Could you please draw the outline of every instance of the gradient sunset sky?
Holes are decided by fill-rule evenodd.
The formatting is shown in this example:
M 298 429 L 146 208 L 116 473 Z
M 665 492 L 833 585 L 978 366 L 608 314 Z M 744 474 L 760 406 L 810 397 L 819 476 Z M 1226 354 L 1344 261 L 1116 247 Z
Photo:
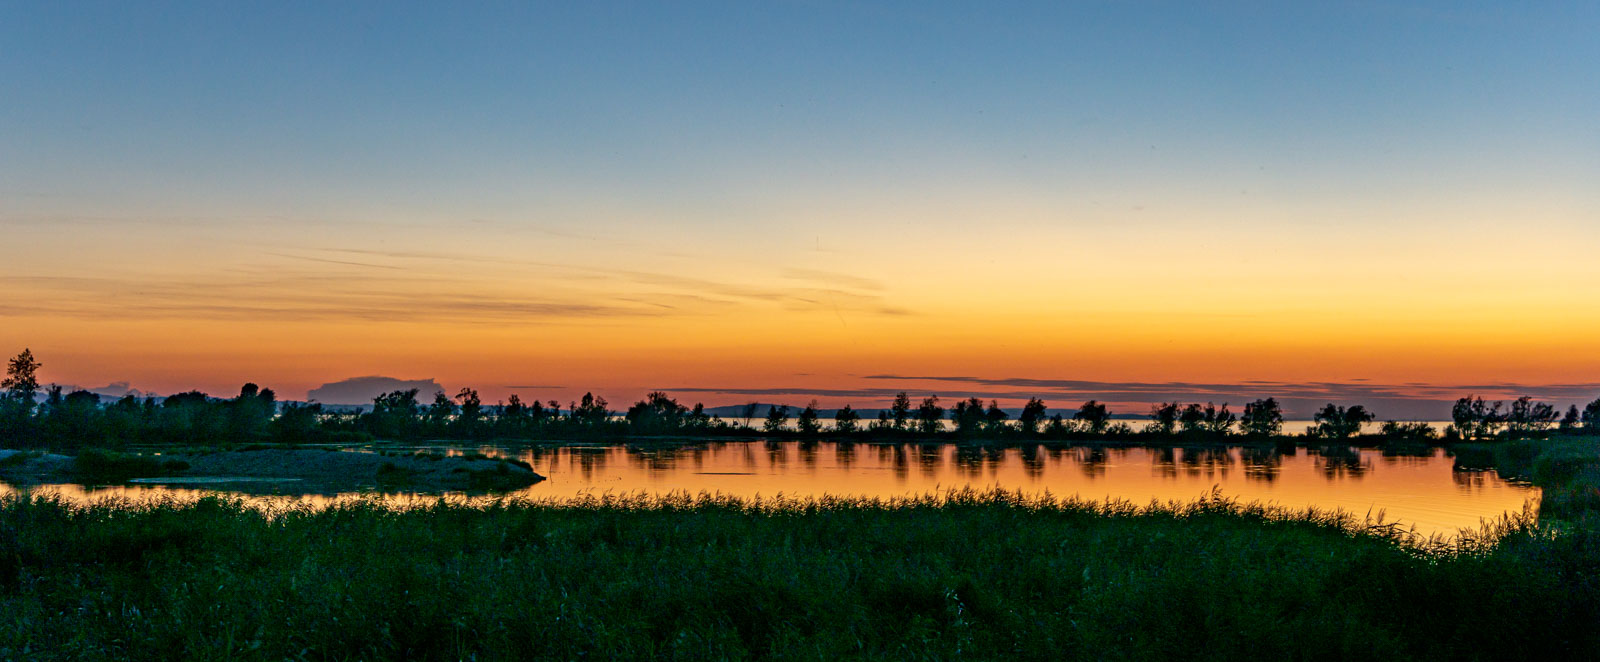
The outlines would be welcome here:
M 46 381 L 93 387 L 117 381 L 160 394 L 196 388 L 225 396 L 252 380 L 293 399 L 326 382 L 375 374 L 563 402 L 590 389 L 621 404 L 659 387 L 714 406 L 756 400 L 880 406 L 894 390 L 1014 400 L 1036 394 L 1061 407 L 1096 397 L 1133 412 L 1167 397 L 1240 402 L 1241 394 L 1372 404 L 1380 416 L 1418 417 L 1459 393 L 1530 394 L 1564 403 L 1600 397 L 1600 5 L 1592 2 L 498 3 L 0 3 L 0 355 L 33 348 Z

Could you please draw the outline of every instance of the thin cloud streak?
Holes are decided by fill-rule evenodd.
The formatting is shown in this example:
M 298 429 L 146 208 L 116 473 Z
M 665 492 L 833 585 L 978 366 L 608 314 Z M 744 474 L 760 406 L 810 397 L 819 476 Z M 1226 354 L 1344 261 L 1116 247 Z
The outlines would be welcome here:
M 404 270 L 403 267 L 342 260 L 337 260 L 295 255 L 283 253 L 268 253 L 271 255 L 292 259 L 332 264 L 370 268 L 394 270 Z
M 326 251 L 404 259 L 448 261 L 462 263 L 529 267 L 579 273 L 598 278 L 610 278 L 672 291 L 644 296 L 631 294 L 626 300 L 671 308 L 648 300 L 652 297 L 692 297 L 708 303 L 729 304 L 739 302 L 773 304 L 794 312 L 832 311 L 837 312 L 862 312 L 893 316 L 912 315 L 912 311 L 891 304 L 882 295 L 863 293 L 851 290 L 882 291 L 886 286 L 873 280 L 839 273 L 804 269 L 786 269 L 782 272 L 785 278 L 818 282 L 826 287 L 758 287 L 680 275 L 645 271 L 542 262 L 475 257 L 446 253 L 339 248 Z
M 268 279 L 242 278 L 184 281 L 70 277 L 0 278 L 0 285 L 20 281 L 51 294 L 29 300 L 4 301 L 0 316 L 48 315 L 89 319 L 179 319 L 324 321 L 353 320 L 381 322 L 528 323 L 575 318 L 655 317 L 664 313 L 658 308 L 632 304 L 598 303 L 453 292 L 428 291 L 427 287 L 437 288 L 441 282 L 428 278 L 356 279 L 340 274 L 291 274 Z
M 784 277 L 789 279 L 815 281 L 835 286 L 865 290 L 879 291 L 887 288 L 882 282 L 867 278 L 827 271 L 809 269 L 791 268 L 783 271 Z

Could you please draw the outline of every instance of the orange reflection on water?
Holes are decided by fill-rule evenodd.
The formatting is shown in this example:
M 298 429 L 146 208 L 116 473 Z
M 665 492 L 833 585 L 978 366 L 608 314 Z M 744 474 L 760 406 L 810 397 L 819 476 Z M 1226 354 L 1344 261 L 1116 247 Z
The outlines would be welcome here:
M 1380 451 L 1338 447 L 1302 450 L 1292 456 L 1250 448 L 1118 449 L 1027 445 L 1008 449 L 942 444 L 858 444 L 774 442 L 729 442 L 677 448 L 573 447 L 508 451 L 550 479 L 516 493 L 534 498 L 563 498 L 609 491 L 623 493 L 712 492 L 746 497 L 845 495 L 887 497 L 923 494 L 957 488 L 998 488 L 1098 500 L 1112 498 L 1140 503 L 1193 500 L 1217 486 L 1225 496 L 1295 508 L 1335 508 L 1416 528 L 1420 534 L 1452 534 L 1538 501 L 1539 489 L 1502 480 L 1492 472 L 1458 473 L 1442 450 L 1425 456 L 1386 456 Z
M 1423 456 L 1385 456 L 1382 452 L 1338 446 L 1303 450 L 1289 456 L 1267 449 L 1206 447 L 1161 449 L 1022 446 L 1007 449 L 943 444 L 854 444 L 848 443 L 718 442 L 676 447 L 579 445 L 531 448 L 479 447 L 480 453 L 518 457 L 549 479 L 508 495 L 517 498 L 562 500 L 585 494 L 703 492 L 749 497 L 861 496 L 882 498 L 933 493 L 962 488 L 1016 490 L 1095 500 L 1118 499 L 1143 504 L 1153 501 L 1191 501 L 1217 487 L 1225 496 L 1294 508 L 1342 509 L 1359 517 L 1382 517 L 1425 535 L 1449 535 L 1538 503 L 1539 489 L 1502 480 L 1492 472 L 1457 472 L 1442 449 Z M 34 490 L 54 492 L 73 502 L 119 497 L 137 502 L 166 499 L 188 501 L 217 492 L 180 486 L 139 485 L 98 487 L 45 485 Z M 373 494 L 298 495 L 292 482 L 271 487 L 281 494 L 247 496 L 250 502 L 267 508 L 320 507 L 338 500 L 373 498 Z M 386 502 L 403 505 L 436 503 L 441 495 L 390 493 L 379 495 Z M 450 501 L 469 502 L 493 498 L 446 494 Z M 0 482 L 0 496 L 15 491 Z

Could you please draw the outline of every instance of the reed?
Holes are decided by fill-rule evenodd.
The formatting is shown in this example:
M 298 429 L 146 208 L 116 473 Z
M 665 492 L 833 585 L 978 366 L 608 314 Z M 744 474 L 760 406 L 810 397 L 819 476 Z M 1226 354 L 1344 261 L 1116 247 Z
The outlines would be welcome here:
M 1188 503 L 1083 502 L 1000 492 L 966 491 L 887 501 L 843 498 L 746 500 L 710 495 L 597 495 L 571 502 L 503 501 L 472 507 L 435 499 L 401 507 L 357 500 L 321 509 L 300 502 L 265 511 L 232 500 L 74 505 L 41 494 L 0 499 L 0 659 L 905 659 L 1209 659 L 1239 657 L 1445 659 L 1580 655 L 1597 649 L 1600 612 L 1600 539 L 1583 530 L 1554 533 L 1524 514 L 1451 540 L 1418 538 L 1391 527 L 1331 511 L 1289 511 L 1210 496 Z

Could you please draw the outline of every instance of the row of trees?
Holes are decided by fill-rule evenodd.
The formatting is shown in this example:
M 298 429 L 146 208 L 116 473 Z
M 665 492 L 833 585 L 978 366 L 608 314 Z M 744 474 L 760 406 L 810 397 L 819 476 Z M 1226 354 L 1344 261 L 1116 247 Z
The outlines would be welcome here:
M 507 402 L 486 406 L 475 389 L 463 388 L 453 398 L 437 391 L 429 405 L 420 404 L 418 389 L 394 391 L 378 396 L 371 411 L 365 414 L 329 416 L 329 425 L 344 432 L 364 433 L 381 438 L 526 438 L 558 433 L 590 433 L 609 430 L 613 423 L 606 399 L 586 393 L 580 401 L 572 402 L 564 414 L 557 400 L 524 402 L 514 393 Z M 641 419 L 641 432 L 660 433 L 685 427 L 689 417 L 701 414 L 700 406 L 693 412 L 663 409 L 660 404 L 639 403 L 636 408 Z
M 951 433 L 959 437 L 976 437 L 1018 435 L 1073 436 L 1219 436 L 1233 434 L 1257 437 L 1282 436 L 1284 417 L 1281 406 L 1274 397 L 1247 403 L 1241 415 L 1232 414 L 1228 404 L 1168 402 L 1152 406 L 1148 423 L 1137 430 L 1125 422 L 1115 422 L 1108 406 L 1093 399 L 1084 403 L 1068 418 L 1060 414 L 1046 417 L 1047 409 L 1043 401 L 1033 397 L 1024 405 L 1014 425 L 1008 413 L 992 400 L 986 405 L 977 397 L 958 402 L 950 410 L 940 405 L 938 396 L 927 396 L 913 409 L 908 393 L 899 393 L 890 409 L 880 411 L 877 421 L 864 429 L 870 432 L 912 432 L 929 435 L 943 432 L 947 414 L 952 426 Z M 1375 420 L 1372 414 L 1360 405 L 1347 408 L 1331 404 L 1313 415 L 1315 424 L 1306 434 L 1323 438 L 1348 438 L 1360 433 L 1362 425 Z M 815 401 L 799 413 L 794 430 L 802 434 L 819 434 L 821 429 Z M 847 404 L 835 417 L 834 433 L 847 434 L 861 431 L 859 415 Z M 762 428 L 768 433 L 788 431 L 788 406 L 773 406 Z
M 326 436 L 319 406 L 279 406 L 272 391 L 246 383 L 238 396 L 230 399 L 213 398 L 201 392 L 182 393 L 162 399 L 127 396 L 105 404 L 98 395 L 83 390 L 64 394 L 59 387 L 46 388 L 42 404 L 8 395 L 0 405 L 0 442 L 9 446 L 69 449 L 84 447 L 116 448 L 144 444 L 212 445 L 222 441 L 306 441 Z
M 325 410 L 320 404 L 278 403 L 272 390 L 246 384 L 235 398 L 213 398 L 196 391 L 160 399 L 125 397 L 108 404 L 87 390 L 63 394 L 60 387 L 41 388 L 36 375 L 41 365 L 27 349 L 8 362 L 0 403 L 0 442 L 16 446 L 39 445 L 58 447 L 170 444 L 205 445 L 226 442 L 276 441 L 293 442 L 356 440 L 371 437 L 393 439 L 449 438 L 472 439 L 615 435 L 750 434 L 756 405 L 746 406 L 743 426 L 707 414 L 703 405 L 685 406 L 663 392 L 652 392 L 616 417 L 605 399 L 588 393 L 563 409 L 557 401 L 524 401 L 514 394 L 505 402 L 485 405 L 476 389 L 464 388 L 452 397 L 440 392 L 424 405 L 416 388 L 378 395 L 370 411 L 362 413 Z M 1275 397 L 1251 401 L 1236 416 L 1227 404 L 1166 402 L 1153 406 L 1141 428 L 1116 420 L 1104 402 L 1086 401 L 1069 417 L 1049 414 L 1044 401 L 1032 397 L 1014 419 L 997 402 L 968 398 L 946 408 L 935 395 L 916 403 L 903 391 L 869 423 L 849 405 L 837 411 L 828 431 L 815 401 L 792 416 L 788 406 L 770 406 L 759 430 L 775 435 L 953 436 L 959 438 L 1045 437 L 1052 438 L 1132 438 L 1248 436 L 1262 439 L 1282 436 L 1284 413 Z M 1553 406 L 1523 396 L 1508 405 L 1468 395 L 1454 403 L 1451 424 L 1443 433 L 1424 423 L 1389 421 L 1378 430 L 1384 439 L 1421 442 L 1538 437 L 1555 430 L 1600 434 L 1600 399 L 1559 416 Z M 1358 435 L 1377 417 L 1362 405 L 1346 407 L 1330 403 L 1315 413 L 1306 437 L 1344 440 Z
M 1508 408 L 1502 400 L 1487 404 L 1482 397 L 1469 396 L 1457 400 L 1452 409 L 1453 428 L 1459 436 L 1472 439 L 1493 438 L 1503 436 L 1518 438 L 1537 436 L 1554 428 L 1565 430 L 1600 430 L 1600 399 L 1590 402 L 1581 410 L 1575 405 L 1570 406 L 1563 417 L 1554 407 L 1546 403 L 1533 401 L 1532 397 L 1524 396 L 1512 401 Z

